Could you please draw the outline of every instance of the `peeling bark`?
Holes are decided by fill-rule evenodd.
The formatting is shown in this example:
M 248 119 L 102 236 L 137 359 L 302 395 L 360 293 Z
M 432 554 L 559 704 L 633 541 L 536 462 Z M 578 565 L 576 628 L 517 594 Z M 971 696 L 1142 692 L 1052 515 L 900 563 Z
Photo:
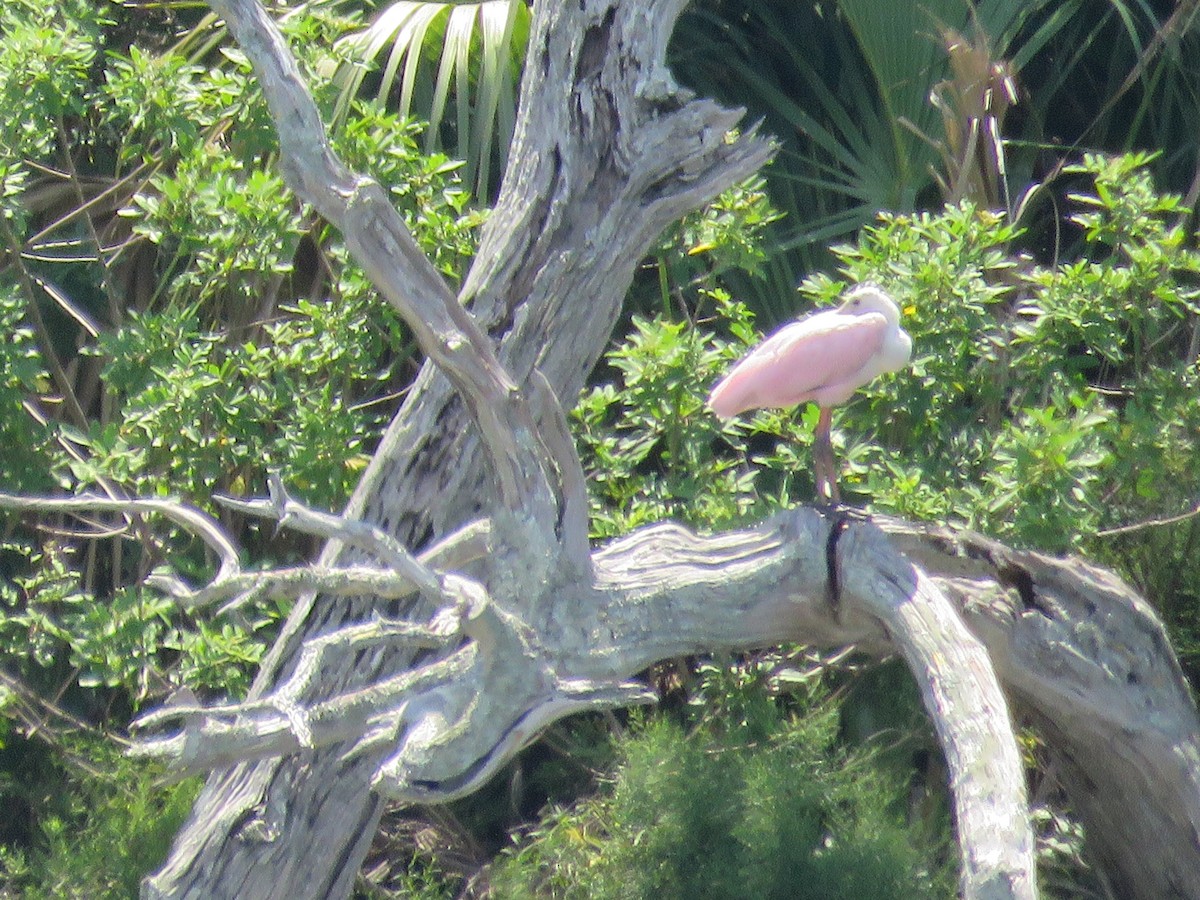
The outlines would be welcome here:
M 1070 801 L 1084 822 L 1089 852 L 1107 876 L 1118 898 L 1200 898 L 1200 728 L 1195 701 L 1170 645 L 1163 625 L 1149 605 L 1118 578 L 1079 559 L 1054 559 L 1037 553 L 1015 551 L 979 536 L 891 521 L 885 528 L 898 546 L 919 565 L 942 574 L 940 581 L 973 632 L 981 639 L 1017 712 L 1037 726 L 1064 778 Z

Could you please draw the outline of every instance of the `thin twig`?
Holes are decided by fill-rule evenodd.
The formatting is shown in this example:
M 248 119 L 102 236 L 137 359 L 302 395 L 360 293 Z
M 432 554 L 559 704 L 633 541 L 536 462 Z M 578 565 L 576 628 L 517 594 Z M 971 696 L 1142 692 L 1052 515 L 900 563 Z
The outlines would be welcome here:
M 1157 519 L 1152 519 L 1137 523 L 1096 531 L 1095 537 L 1107 537 L 1132 533 L 1151 528 L 1172 525 L 1200 516 L 1200 503 L 1188 511 L 1174 516 Z

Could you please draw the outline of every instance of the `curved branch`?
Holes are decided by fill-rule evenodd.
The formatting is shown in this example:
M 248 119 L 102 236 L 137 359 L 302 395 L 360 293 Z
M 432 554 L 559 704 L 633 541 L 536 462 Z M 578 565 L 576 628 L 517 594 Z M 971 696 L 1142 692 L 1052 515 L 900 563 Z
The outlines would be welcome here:
M 372 779 L 378 791 L 410 802 L 447 802 L 473 791 L 551 722 L 573 711 L 615 702 L 646 702 L 652 695 L 625 679 L 661 659 L 694 649 L 750 648 L 779 642 L 789 630 L 815 643 L 892 643 L 909 661 L 946 752 L 963 854 L 963 895 L 969 898 L 1033 897 L 1033 853 L 1021 764 L 1006 705 L 985 650 L 964 625 L 938 586 L 895 551 L 875 525 L 798 510 L 753 530 L 700 538 L 680 526 L 657 525 L 611 545 L 588 570 L 549 588 L 569 614 L 528 623 L 492 600 L 478 582 L 448 573 L 440 579 L 457 604 L 425 628 L 378 622 L 344 628 L 308 641 L 290 678 L 263 699 L 208 711 L 175 707 L 140 720 L 142 729 L 184 719 L 180 735 L 149 740 L 141 752 L 171 756 L 184 771 L 235 759 L 239 748 L 246 760 L 348 741 L 357 753 L 399 742 Z M 327 656 L 385 644 L 440 643 L 458 633 L 470 639 L 471 656 L 458 654 L 322 703 L 305 700 Z M 834 581 L 826 562 L 828 546 L 835 546 Z M 836 609 L 826 598 L 833 586 Z
M 385 298 L 402 314 L 425 354 L 450 378 L 470 409 L 482 433 L 504 503 L 512 510 L 520 510 L 551 529 L 558 512 L 535 452 L 537 432 L 530 411 L 488 340 L 417 244 L 380 184 L 349 171 L 331 150 L 314 103 L 279 30 L 257 0 L 212 0 L 211 6 L 221 15 L 252 63 L 279 131 L 282 170 L 292 187 L 344 233 L 347 245 Z
M 18 511 L 79 513 L 84 512 L 156 513 L 170 519 L 197 536 L 216 553 L 220 561 L 216 580 L 228 579 L 241 571 L 238 550 L 218 522 L 202 510 L 177 499 L 124 499 L 85 494 L 72 497 L 24 497 L 0 492 L 0 507 Z
M 970 632 L 942 590 L 925 573 L 897 553 L 877 526 L 850 528 L 839 546 L 843 588 L 880 619 L 915 677 L 946 757 L 963 862 L 962 895 L 967 898 L 1032 898 L 1036 896 L 1033 845 L 1023 767 L 1007 704 L 985 646 Z
M 919 564 L 941 575 L 940 582 L 984 645 L 1017 710 L 1037 727 L 1064 781 L 1072 806 L 1084 820 L 1090 856 L 1100 863 L 1117 896 L 1153 900 L 1169 896 L 1200 898 L 1200 714 L 1163 626 L 1151 607 L 1119 579 L 1076 558 L 1056 559 L 1031 552 L 1016 551 L 977 535 L 893 520 L 879 520 L 896 544 Z
M 158 758 L 169 762 L 173 776 L 181 778 L 229 765 L 282 756 L 348 741 L 354 750 L 361 751 L 366 736 L 383 727 L 392 747 L 412 715 L 406 709 L 414 695 L 427 695 L 461 683 L 474 664 L 476 651 L 469 645 L 449 657 L 310 707 L 297 699 L 314 677 L 320 656 L 331 647 L 354 650 L 390 642 L 427 647 L 444 641 L 441 637 L 426 630 L 412 630 L 412 626 L 393 632 L 377 622 L 355 628 L 355 634 L 332 633 L 330 642 L 317 651 L 317 657 L 274 694 L 265 699 L 212 707 L 184 705 L 162 707 L 137 719 L 131 727 L 144 732 L 180 723 L 177 732 L 141 737 L 127 752 L 132 756 Z

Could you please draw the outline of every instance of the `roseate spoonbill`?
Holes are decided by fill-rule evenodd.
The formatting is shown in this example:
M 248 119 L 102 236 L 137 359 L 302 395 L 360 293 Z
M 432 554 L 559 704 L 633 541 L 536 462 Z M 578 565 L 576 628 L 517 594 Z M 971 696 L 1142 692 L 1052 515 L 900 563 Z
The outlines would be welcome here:
M 830 436 L 831 407 L 846 402 L 857 389 L 881 374 L 898 371 L 910 360 L 912 340 L 900 326 L 900 311 L 894 301 L 876 285 L 864 283 L 851 289 L 840 307 L 819 311 L 781 327 L 748 353 L 713 389 L 707 403 L 718 416 L 728 418 L 750 409 L 790 407 L 812 401 L 820 408 L 813 454 L 813 463 L 818 499 L 834 502 L 840 501 Z

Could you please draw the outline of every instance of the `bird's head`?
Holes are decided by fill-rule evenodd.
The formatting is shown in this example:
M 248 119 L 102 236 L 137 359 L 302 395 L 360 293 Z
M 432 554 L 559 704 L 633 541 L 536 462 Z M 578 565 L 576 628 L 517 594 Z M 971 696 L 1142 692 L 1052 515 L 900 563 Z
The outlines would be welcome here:
M 900 310 L 896 303 L 879 286 L 872 283 L 863 283 L 853 287 L 846 293 L 844 301 L 838 310 L 839 314 L 858 315 L 870 312 L 875 312 L 883 315 L 890 325 L 898 325 L 900 320 Z

